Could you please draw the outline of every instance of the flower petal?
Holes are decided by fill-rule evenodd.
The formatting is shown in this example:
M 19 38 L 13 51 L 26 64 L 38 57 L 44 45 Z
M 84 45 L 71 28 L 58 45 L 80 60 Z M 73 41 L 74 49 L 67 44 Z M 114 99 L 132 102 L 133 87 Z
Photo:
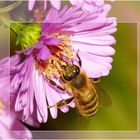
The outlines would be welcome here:
M 60 110 L 65 113 L 69 111 L 69 107 L 67 106 L 63 106 L 59 108 L 61 109 Z
M 38 50 L 37 56 L 38 60 L 46 60 L 51 56 L 50 49 L 49 51 L 48 47 L 44 46 L 42 46 L 42 48 Z
M 56 97 L 57 94 L 55 90 L 51 88 L 47 82 L 48 81 L 44 81 L 45 86 L 46 84 L 45 88 L 46 92 L 44 93 L 46 93 L 46 97 L 48 102 L 48 105 L 51 106 L 55 105 L 58 100 L 60 100 L 60 97 Z M 53 119 L 56 119 L 57 117 L 57 108 L 53 107 L 51 108 L 50 109 L 50 113 Z M 56 100 L 54 99 L 59 98 Z
M 29 4 L 28 5 L 28 9 L 30 12 L 33 8 L 36 0 L 28 0 Z
M 83 52 L 86 52 L 102 56 L 108 56 L 116 54 L 115 53 L 115 51 L 112 47 L 108 46 L 103 46 L 93 45 L 85 43 L 79 42 L 73 42 L 73 45 L 72 45 L 74 49 L 75 50 L 79 50 Z
M 35 100 L 36 100 L 37 108 L 38 109 L 37 112 L 39 120 L 40 121 L 46 122 L 47 120 L 48 113 L 47 110 L 46 95 L 44 88 L 42 76 L 40 75 L 39 75 L 38 71 L 35 71 L 35 81 L 33 87 L 34 85 Z M 41 120 L 40 117 L 41 114 L 42 121 Z
M 72 41 L 76 42 L 80 42 L 84 44 L 86 43 L 86 44 L 101 45 L 101 46 L 106 45 L 111 45 L 115 43 L 116 42 L 114 38 L 115 37 L 113 37 L 110 35 L 107 35 L 103 36 L 98 36 L 94 37 L 96 36 L 90 37 L 81 38 L 77 36 L 73 36 L 72 39 Z
M 42 22 L 47 23 L 55 23 L 56 19 L 57 21 L 58 15 L 58 11 L 56 9 L 52 8 L 51 8 L 48 13 L 44 21 Z M 52 19 L 52 17 L 53 17 L 53 18 Z
M 73 26 L 68 29 L 68 31 L 80 32 L 83 31 L 87 30 L 92 29 L 92 30 L 102 26 L 105 24 L 106 20 L 105 18 L 99 17 L 100 18 L 89 20 L 91 21 L 87 21 L 79 23 L 79 25 L 77 25 L 73 27 Z
M 113 60 L 112 57 L 106 57 L 108 56 L 105 57 L 96 55 L 89 53 L 87 53 L 79 51 L 78 53 L 80 57 L 83 61 L 83 59 L 87 60 L 86 59 L 90 61 L 94 62 L 98 64 L 100 64 L 104 66 L 108 69 L 111 70 L 112 66 L 111 64 Z M 79 61 L 77 59 L 74 61 Z M 75 54 L 77 53 L 76 51 Z
M 83 1 L 81 0 L 68 0 L 70 1 L 72 5 L 77 5 L 75 4 L 83 3 Z
M 96 78 L 101 76 L 105 76 L 109 74 L 109 70 L 103 65 L 100 65 L 91 61 L 87 60 L 83 60 L 82 63 L 82 68 L 87 72 L 90 77 L 92 76 L 93 78 Z M 93 77 L 94 76 L 95 74 L 95 77 Z M 90 71 L 89 69 L 90 67 Z
M 48 9 L 47 8 L 47 0 L 44 0 L 44 10 Z
M 53 7 L 57 9 L 58 11 L 60 8 L 60 2 L 62 1 L 58 0 L 50 0 L 51 3 Z

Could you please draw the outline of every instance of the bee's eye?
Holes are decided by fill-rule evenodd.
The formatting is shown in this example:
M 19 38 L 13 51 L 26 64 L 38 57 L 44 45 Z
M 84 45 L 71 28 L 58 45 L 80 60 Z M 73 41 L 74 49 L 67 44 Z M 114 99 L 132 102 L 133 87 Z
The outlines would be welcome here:
M 77 76 L 80 72 L 80 71 L 79 67 L 77 67 L 76 72 Z
M 70 81 L 74 79 L 72 78 L 75 78 L 80 72 L 80 70 L 78 66 L 74 65 L 70 65 L 70 67 L 66 67 L 67 71 L 63 74 L 63 79 L 67 81 Z
M 73 73 L 69 73 L 68 75 L 64 75 L 63 78 L 67 81 L 71 81 L 74 77 Z
M 77 65 L 73 65 L 75 66 L 74 72 L 77 76 L 80 72 L 80 69 Z

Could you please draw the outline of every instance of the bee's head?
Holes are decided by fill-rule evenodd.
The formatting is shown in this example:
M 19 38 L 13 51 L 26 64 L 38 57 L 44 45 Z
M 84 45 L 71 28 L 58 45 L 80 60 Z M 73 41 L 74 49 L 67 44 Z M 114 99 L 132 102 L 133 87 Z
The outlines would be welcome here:
M 70 81 L 74 79 L 72 78 L 75 78 L 78 74 L 79 76 L 80 71 L 80 68 L 76 65 L 67 64 L 69 65 L 62 67 L 63 71 L 62 75 L 62 79 L 65 81 Z

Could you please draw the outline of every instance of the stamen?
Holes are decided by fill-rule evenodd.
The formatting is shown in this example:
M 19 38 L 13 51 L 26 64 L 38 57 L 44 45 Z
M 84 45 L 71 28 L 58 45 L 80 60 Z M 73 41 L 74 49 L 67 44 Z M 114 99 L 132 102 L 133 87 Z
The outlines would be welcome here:
M 71 43 L 70 36 L 58 33 L 54 33 L 53 36 L 56 37 L 57 37 L 63 41 L 57 46 L 61 51 L 57 53 L 60 55 L 62 55 L 66 57 L 71 60 L 75 57 L 73 56 L 72 51 L 72 47 Z
M 72 62 L 72 61 L 74 57 L 74 55 L 72 53 L 72 47 L 71 43 L 70 36 L 58 33 L 55 33 L 54 32 L 53 37 L 57 38 L 56 37 L 62 40 L 61 43 L 56 46 L 46 46 L 49 48 L 52 55 L 47 61 L 46 59 L 46 62 L 36 60 L 36 67 L 44 77 L 48 79 L 52 79 L 52 77 L 55 77 L 60 78 L 62 73 L 62 66 L 66 66 L 67 64 L 66 60 L 68 60 Z M 63 57 L 68 58 L 65 60 L 63 60 Z

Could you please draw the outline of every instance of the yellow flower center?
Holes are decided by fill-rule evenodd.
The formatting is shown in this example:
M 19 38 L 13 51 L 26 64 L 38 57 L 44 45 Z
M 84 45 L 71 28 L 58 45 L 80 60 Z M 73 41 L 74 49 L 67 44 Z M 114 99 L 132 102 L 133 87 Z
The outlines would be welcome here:
M 70 36 L 58 33 L 54 33 L 53 36 L 53 37 L 57 37 L 57 38 L 61 39 L 61 43 L 56 46 L 51 46 L 53 45 L 47 46 L 49 48 L 52 55 L 51 56 L 48 60 L 44 62 L 45 61 L 38 61 L 36 64 L 37 68 L 44 76 L 45 77 L 49 79 L 53 78 L 52 77 L 52 75 L 54 75 L 59 78 L 60 78 L 61 73 L 62 69 L 61 67 L 62 65 L 66 65 L 66 60 L 63 59 L 63 57 L 67 58 L 70 61 L 72 61 L 74 57 L 73 53 L 71 52 L 73 51 L 71 43 Z
M 71 39 L 70 41 L 70 36 L 58 33 L 54 33 L 53 36 L 54 37 L 56 37 L 62 40 L 60 44 L 56 46 L 51 46 L 51 45 L 47 47 L 50 49 L 52 55 L 59 57 L 61 60 L 61 57 L 62 55 L 66 57 L 71 60 L 74 58 L 73 54 L 72 53 L 73 49 L 72 51 Z

